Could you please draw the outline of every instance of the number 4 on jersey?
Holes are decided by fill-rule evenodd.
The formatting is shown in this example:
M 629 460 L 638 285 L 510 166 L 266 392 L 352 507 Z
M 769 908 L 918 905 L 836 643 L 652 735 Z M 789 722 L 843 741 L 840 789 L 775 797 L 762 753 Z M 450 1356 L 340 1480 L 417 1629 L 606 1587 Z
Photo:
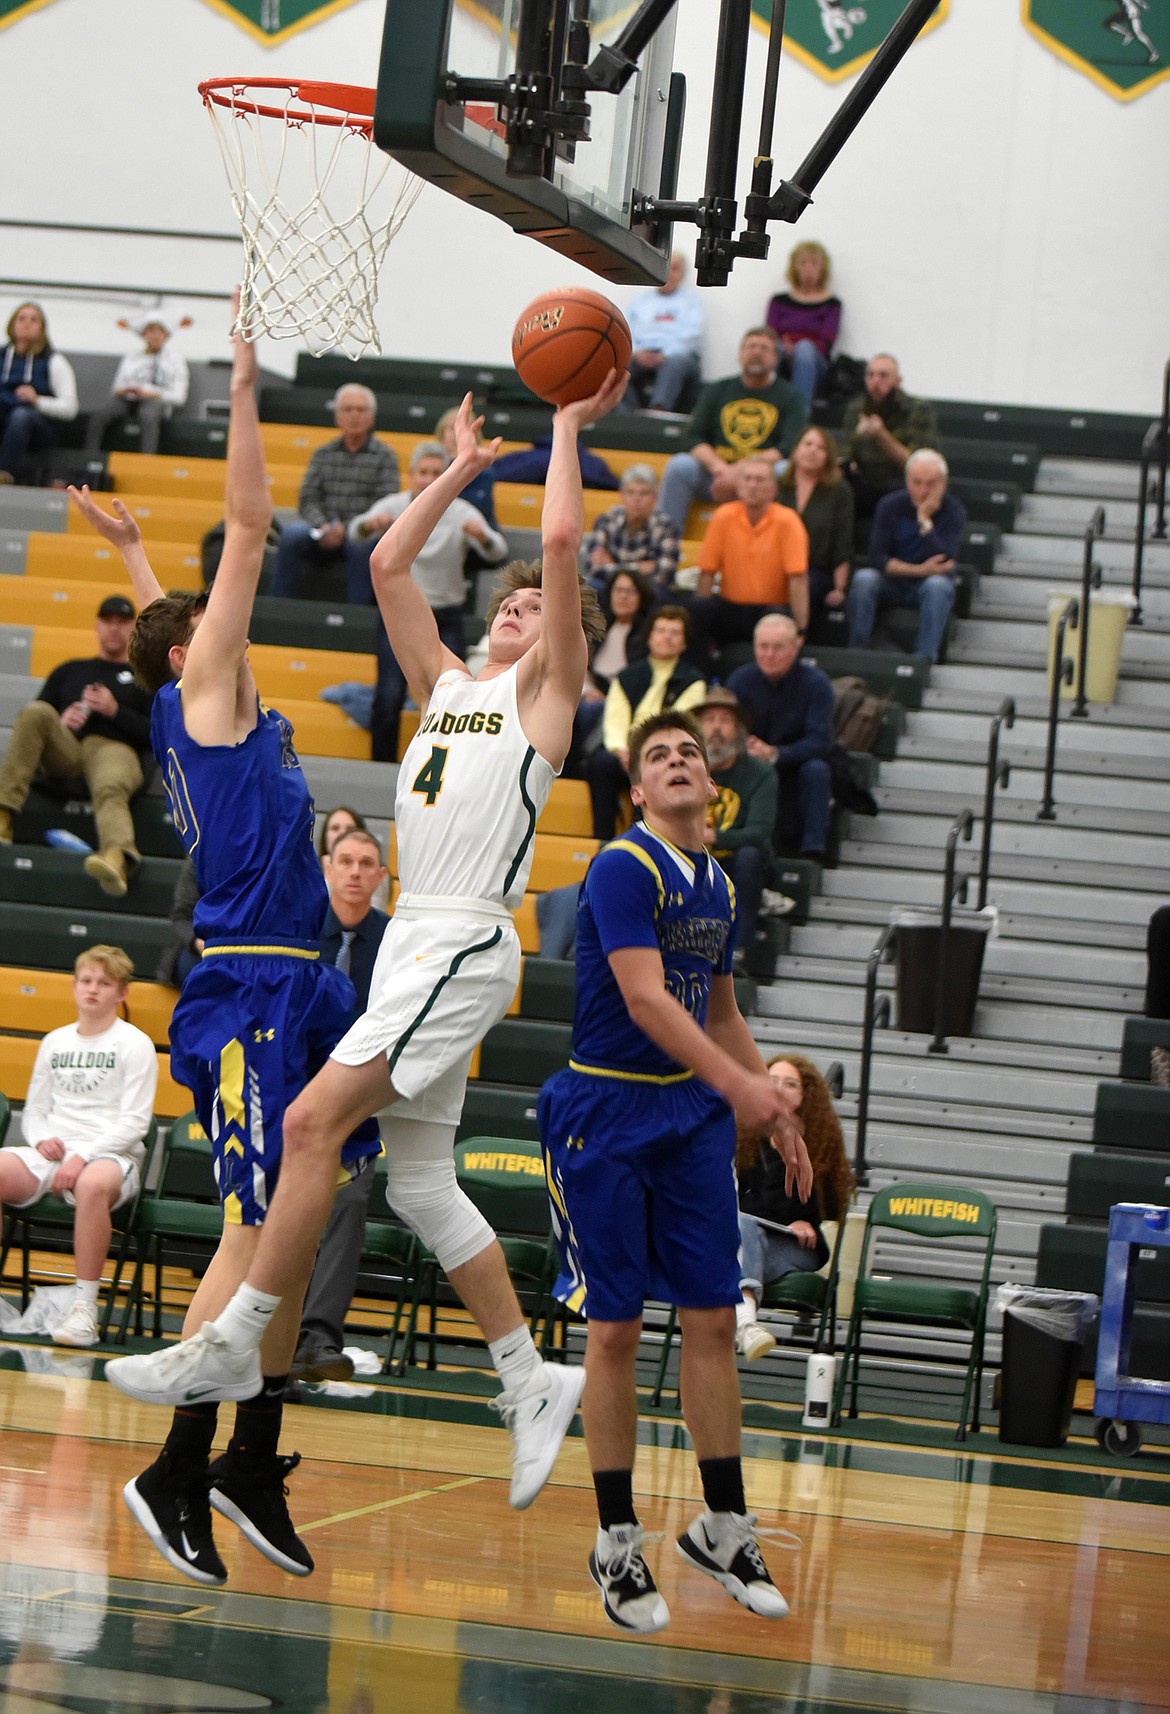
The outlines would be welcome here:
M 442 777 L 448 754 L 447 748 L 434 746 L 428 759 L 413 782 L 412 792 L 424 796 L 427 808 L 433 806 L 442 788 Z

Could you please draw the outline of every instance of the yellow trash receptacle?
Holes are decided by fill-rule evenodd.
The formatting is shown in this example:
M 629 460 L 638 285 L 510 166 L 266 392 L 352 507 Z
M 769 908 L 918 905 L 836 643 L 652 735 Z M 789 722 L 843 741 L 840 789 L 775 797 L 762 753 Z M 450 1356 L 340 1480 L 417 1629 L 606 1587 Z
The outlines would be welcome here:
M 1090 620 L 1085 676 L 1085 696 L 1091 702 L 1111 704 L 1115 699 L 1123 638 L 1135 603 L 1132 594 L 1125 591 L 1103 589 L 1090 591 Z M 1058 620 L 1070 599 L 1081 600 L 1077 589 L 1049 589 L 1048 596 L 1048 685 L 1051 690 Z M 1061 700 L 1071 700 L 1077 695 L 1080 654 L 1080 625 L 1069 624 L 1065 629 L 1064 648 L 1065 658 L 1073 660 L 1073 682 L 1061 686 Z

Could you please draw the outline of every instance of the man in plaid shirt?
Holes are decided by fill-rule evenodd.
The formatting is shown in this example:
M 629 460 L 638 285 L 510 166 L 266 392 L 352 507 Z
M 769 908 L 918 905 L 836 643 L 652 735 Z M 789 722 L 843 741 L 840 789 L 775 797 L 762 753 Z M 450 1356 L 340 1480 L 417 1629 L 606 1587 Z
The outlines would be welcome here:
M 351 539 L 345 526 L 382 496 L 399 490 L 399 467 L 395 453 L 373 435 L 378 400 L 370 389 L 357 383 L 341 386 L 332 404 L 339 437 L 316 449 L 311 458 L 299 492 L 299 520 L 283 525 L 271 590 L 272 595 L 337 600 L 335 580 L 327 574 L 335 567 L 344 568 L 346 601 L 363 604 L 372 602 L 369 562 L 374 540 Z
M 590 578 L 599 589 L 603 588 L 615 566 L 633 567 L 644 573 L 660 593 L 670 590 L 679 562 L 680 534 L 671 518 L 657 508 L 658 483 L 652 466 L 639 463 L 628 468 L 620 480 L 621 503 L 599 516 L 585 544 Z

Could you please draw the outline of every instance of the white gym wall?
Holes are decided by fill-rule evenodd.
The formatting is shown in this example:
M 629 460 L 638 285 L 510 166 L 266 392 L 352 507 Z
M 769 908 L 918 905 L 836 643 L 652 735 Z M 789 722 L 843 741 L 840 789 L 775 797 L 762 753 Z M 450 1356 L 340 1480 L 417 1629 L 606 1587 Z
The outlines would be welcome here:
M 917 44 L 824 181 L 797 228 L 775 227 L 769 263 L 738 262 L 727 289 L 708 291 L 707 375 L 731 370 L 739 332 L 759 320 L 797 238 L 819 238 L 833 255 L 834 286 L 847 305 L 840 348 L 861 356 L 881 346 L 898 354 L 910 389 L 933 395 L 1155 412 L 1170 339 L 1170 234 L 1162 185 L 1170 135 L 1170 81 L 1132 103 L 1118 103 L 1024 31 L 1017 0 L 952 0 L 949 19 Z M 295 73 L 359 83 L 375 80 L 383 0 L 360 0 L 276 48 L 264 47 L 202 0 L 52 0 L 0 32 L 6 98 L 0 106 L 0 156 L 7 162 L 0 205 L 4 218 L 231 232 L 233 220 L 218 155 L 194 87 L 202 76 Z M 505 362 L 514 314 L 537 291 L 569 279 L 597 283 L 554 255 L 428 186 L 391 252 L 381 293 L 380 324 L 387 353 Z M 239 265 L 231 246 L 0 230 L 5 278 L 169 288 L 167 308 L 197 317 L 183 344 L 193 358 L 221 355 L 226 306 L 184 300 L 177 289 L 229 290 Z M 689 77 L 688 123 L 680 195 L 702 193 L 717 0 L 680 0 L 676 63 Z M 45 303 L 53 339 L 61 348 L 120 351 L 126 342 L 113 323 L 150 301 L 131 291 L 117 300 L 0 286 L 0 306 L 31 296 Z M 789 59 L 781 79 L 776 155 L 781 173 L 793 172 L 843 93 Z M 742 160 L 753 154 L 765 40 L 753 29 Z M 290 371 L 296 347 L 265 341 L 263 362 Z M 678 245 L 693 256 L 694 234 L 678 230 Z

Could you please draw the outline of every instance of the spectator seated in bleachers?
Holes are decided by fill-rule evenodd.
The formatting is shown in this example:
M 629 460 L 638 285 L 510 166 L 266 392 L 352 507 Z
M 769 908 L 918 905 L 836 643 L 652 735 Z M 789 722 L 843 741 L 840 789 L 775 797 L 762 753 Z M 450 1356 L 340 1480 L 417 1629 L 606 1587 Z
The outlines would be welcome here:
M 831 772 L 829 759 L 833 744 L 833 689 L 827 676 L 818 667 L 799 659 L 802 641 L 793 618 L 774 613 L 758 620 L 753 636 L 754 662 L 740 666 L 727 682 L 745 710 L 750 734 L 746 747 L 750 756 L 775 768 L 778 788 L 777 816 L 773 838 L 777 849 L 822 861 L 828 839 L 831 804 Z
M 89 416 L 84 449 L 93 456 L 100 452 L 105 431 L 129 418 L 138 421 L 140 453 L 157 454 L 163 422 L 186 403 L 189 387 L 188 364 L 179 352 L 167 349 L 172 331 L 169 323 L 158 314 L 150 314 L 138 329 L 145 349 L 123 357 L 114 376 L 111 402 Z
M 668 515 L 658 508 L 659 483 L 652 466 L 645 464 L 630 465 L 620 479 L 620 501 L 598 517 L 584 544 L 588 574 L 599 595 L 614 567 L 632 567 L 652 582 L 660 596 L 671 590 L 679 564 L 680 538 L 678 527 Z
M 628 664 L 646 658 L 648 637 L 655 597 L 652 585 L 640 571 L 621 566 L 608 574 L 608 580 L 599 596 L 599 605 L 606 624 L 605 636 L 592 655 L 575 719 L 573 744 L 564 772 L 578 776 L 584 755 L 600 736 L 599 728 L 610 683 Z
M 334 844 L 343 833 L 355 829 L 366 830 L 366 822 L 360 814 L 347 806 L 338 806 L 325 813 L 317 843 L 317 848 L 324 872 L 327 858 Z
M 769 1061 L 769 1074 L 790 1097 L 814 1170 L 814 1187 L 806 1202 L 786 1191 L 784 1162 L 768 1141 L 743 1132 L 738 1139 L 736 1164 L 740 1209 L 742 1303 L 737 1308 L 737 1349 L 749 1362 L 761 1357 L 777 1343 L 769 1330 L 757 1321 L 763 1288 L 793 1271 L 814 1272 L 827 1264 L 831 1251 L 821 1228 L 823 1221 L 843 1222 L 855 1191 L 854 1177 L 845 1153 L 842 1130 L 826 1082 L 814 1065 L 800 1054 L 784 1054 Z
M 830 366 L 833 346 L 838 336 L 842 311 L 841 300 L 829 292 L 831 270 L 828 252 L 817 242 L 803 242 L 792 248 L 785 272 L 789 290 L 772 296 L 765 321 L 778 337 L 784 353 L 784 369 L 811 411 L 814 397 Z
M 732 690 L 716 686 L 707 692 L 706 699 L 693 710 L 703 730 L 707 748 L 709 773 L 718 791 L 718 799 L 708 806 L 707 842 L 713 856 L 733 882 L 736 898 L 736 935 L 732 964 L 733 973 L 742 973 L 756 931 L 764 889 L 773 874 L 772 833 L 776 818 L 777 784 L 775 770 L 747 753 L 748 716 Z
M 947 491 L 948 467 L 940 453 L 923 447 L 906 460 L 904 487 L 882 498 L 875 512 L 866 566 L 853 574 L 847 606 L 849 648 L 868 646 L 878 614 L 885 606 L 912 606 L 918 608 L 919 620 L 914 652 L 938 661 L 948 620 L 955 601 L 955 569 L 966 519 L 965 507 Z
M 411 574 L 433 609 L 442 644 L 462 661 L 465 654 L 463 615 L 465 597 L 464 562 L 469 547 L 489 566 L 501 563 L 508 555 L 508 542 L 466 501 L 457 497 L 449 506 L 414 561 Z M 448 457 L 438 442 L 430 441 L 417 444 L 410 459 L 409 486 L 405 492 L 385 494 L 349 524 L 350 538 L 366 547 L 367 556 L 383 532 L 447 469 Z M 396 762 L 399 719 L 409 688 L 382 629 L 377 639 L 377 678 L 371 723 L 372 759 Z
M 85 859 L 84 869 L 111 896 L 126 894 L 128 877 L 139 860 L 129 802 L 143 786 L 149 764 L 151 696 L 136 683 L 126 653 L 135 618 L 135 608 L 124 595 L 110 595 L 100 603 L 95 622 L 99 652 L 92 658 L 67 660 L 53 669 L 34 701 L 20 709 L 0 772 L 0 844 L 13 843 L 13 817 L 23 808 L 38 768 L 53 778 L 84 782 L 92 802 L 99 840 L 99 851 Z
M 494 502 L 495 466 L 480 471 L 458 497 L 473 506 L 494 530 L 497 526 Z M 434 428 L 434 439 L 441 444 L 449 462 L 455 457 L 457 449 L 455 429 L 455 423 L 458 413 L 458 405 L 446 410 L 438 419 Z M 477 437 L 482 440 L 482 430 Z
M 808 413 L 803 397 L 794 385 L 778 376 L 779 344 L 771 328 L 755 328 L 745 333 L 739 348 L 740 374 L 706 384 L 686 428 L 691 450 L 674 456 L 666 464 L 659 499 L 660 508 L 672 518 L 681 535 L 685 535 L 687 515 L 694 500 L 725 503 L 739 498 L 739 462 L 752 454 L 770 450 L 777 460 L 788 456 L 806 423 Z
M 372 1170 L 361 1173 L 338 1189 L 322 1236 L 302 1311 L 300 1331 L 290 1379 L 305 1381 L 347 1380 L 353 1373 L 353 1361 L 343 1354 L 344 1322 L 356 1285 L 371 1191 L 377 1176 Z M 320 957 L 350 977 L 355 990 L 354 1020 L 366 1012 L 374 965 L 389 917 L 372 903 L 387 876 L 379 842 L 365 829 L 354 827 L 340 832 L 325 860 L 324 871 L 330 902 L 319 940 Z
M 6 326 L 7 342 L 0 351 L 0 484 L 12 484 L 27 457 L 51 446 L 56 438 L 56 423 L 71 421 L 78 415 L 76 378 L 68 359 L 51 347 L 43 311 L 36 304 L 24 303 L 13 312 Z
M 854 521 L 853 492 L 841 475 L 834 441 L 825 429 L 810 424 L 797 443 L 788 466 L 776 489 L 777 502 L 798 512 L 808 536 L 808 631 L 825 609 L 844 607 L 852 562 Z
M 502 482 L 543 485 L 546 480 L 552 448 L 552 431 L 538 439 L 529 447 L 505 454 L 495 460 L 492 469 L 496 483 Z M 579 444 L 576 450 L 583 487 L 602 490 L 617 490 L 620 482 L 601 457 Z
M 863 543 L 880 498 L 900 485 L 906 461 L 912 452 L 938 444 L 938 429 L 935 408 L 929 401 L 908 396 L 902 389 L 902 379 L 896 357 L 882 353 L 871 358 L 865 368 L 865 391 L 846 405 L 841 430 L 841 463 L 854 494 L 856 540 Z
M 373 601 L 368 562 L 375 538 L 356 537 L 346 531 L 353 518 L 368 511 L 379 497 L 398 492 L 400 471 L 395 453 L 373 435 L 378 400 L 369 388 L 355 383 L 340 387 L 332 404 L 339 437 L 314 450 L 300 488 L 298 520 L 283 525 L 270 593 L 312 599 L 340 599 L 333 573 L 340 569 L 344 576 L 344 600 L 359 604 Z
M 688 608 L 691 625 L 690 657 L 710 676 L 714 650 L 723 645 L 745 642 L 753 636 L 757 621 L 767 612 L 783 607 L 791 612 L 802 634 L 808 624 L 808 534 L 796 511 L 776 503 L 777 484 L 772 457 L 758 453 L 742 461 L 739 473 L 739 498 L 720 506 L 712 517 L 700 549 L 698 583 Z M 716 575 L 719 579 L 719 593 L 712 593 Z
M 151 1038 L 118 1015 L 127 998 L 133 965 L 121 948 L 95 944 L 77 957 L 73 985 L 78 1021 L 48 1032 L 39 1045 L 23 1112 L 23 1144 L 0 1149 L 0 1203 L 4 1210 L 29 1208 L 50 1192 L 74 1205 L 75 1299 L 51 1336 L 57 1344 L 90 1347 L 98 1340 L 97 1307 L 102 1268 L 109 1250 L 112 1211 L 137 1195 L 157 1086 L 158 1064 Z
M 201 959 L 205 941 L 195 933 L 193 919 L 200 896 L 193 857 L 185 857 L 176 881 L 168 916 L 173 940 L 162 953 L 155 975 L 156 982 L 181 989 L 187 976 Z
M 621 408 L 625 410 L 644 408 L 654 412 L 674 413 L 686 408 L 685 399 L 699 378 L 705 309 L 699 292 L 682 284 L 686 263 L 680 252 L 671 256 L 667 279 L 661 286 L 637 295 L 625 308 L 633 346 L 629 370 L 631 382 Z
M 647 658 L 627 666 L 610 682 L 604 709 L 601 746 L 590 755 L 585 768 L 592 802 L 594 838 L 605 840 L 613 839 L 621 794 L 628 786 L 629 735 L 634 726 L 665 709 L 691 710 L 706 697 L 706 682 L 685 658 L 688 636 L 688 618 L 683 607 L 665 606 L 654 611 L 647 643 Z

